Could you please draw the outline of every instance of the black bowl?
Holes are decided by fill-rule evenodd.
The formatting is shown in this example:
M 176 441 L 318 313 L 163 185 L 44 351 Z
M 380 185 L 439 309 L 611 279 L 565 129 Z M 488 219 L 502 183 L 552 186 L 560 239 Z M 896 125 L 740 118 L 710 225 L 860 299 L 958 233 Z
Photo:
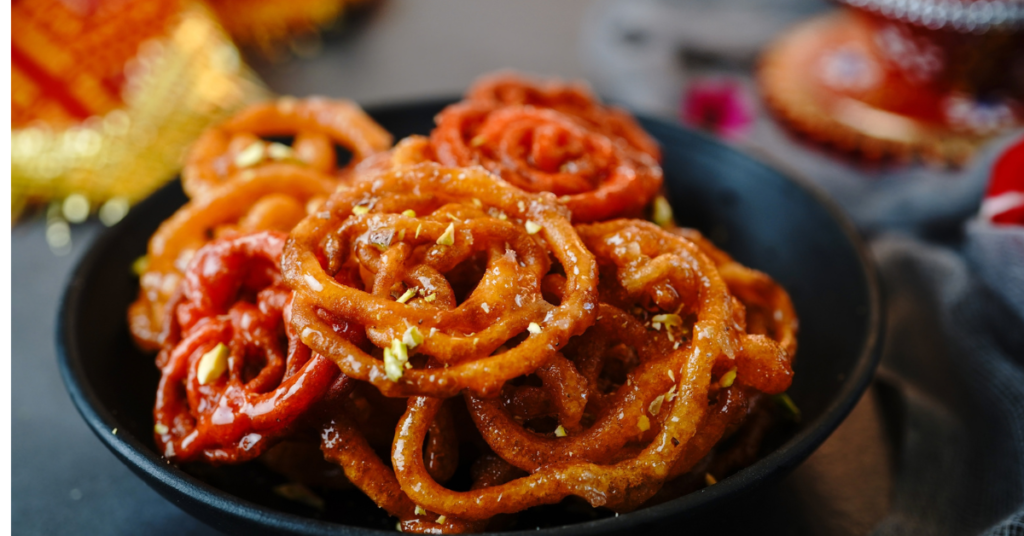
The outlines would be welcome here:
M 581 515 L 575 524 L 546 528 L 541 533 L 576 534 L 628 533 L 678 525 L 680 520 L 724 503 L 784 475 L 810 455 L 839 425 L 868 386 L 878 361 L 882 325 L 879 286 L 870 258 L 852 226 L 833 204 L 815 190 L 708 137 L 659 120 L 641 119 L 643 125 L 662 145 L 668 195 L 680 223 L 701 230 L 742 263 L 769 273 L 791 293 L 801 324 L 795 379 L 789 394 L 802 411 L 802 421 L 757 462 L 714 485 L 666 503 L 621 516 L 593 519 Z M 330 518 L 275 496 L 270 490 L 279 478 L 253 463 L 235 467 L 181 469 L 167 463 L 153 447 L 151 410 L 158 374 L 150 358 L 133 347 L 126 325 L 126 309 L 137 293 L 137 282 L 128 269 L 134 259 L 145 253 L 146 243 L 159 224 L 186 201 L 177 181 L 134 208 L 126 218 L 99 238 L 77 267 L 67 287 L 58 319 L 57 344 L 61 370 L 70 396 L 93 431 L 112 452 L 165 498 L 207 523 L 228 533 L 363 534 L 395 527 L 359 494 L 334 497 L 330 510 L 343 516 Z M 370 110 L 371 115 L 398 138 L 431 130 L 433 116 L 447 103 L 439 100 Z M 550 523 L 543 511 L 527 527 Z

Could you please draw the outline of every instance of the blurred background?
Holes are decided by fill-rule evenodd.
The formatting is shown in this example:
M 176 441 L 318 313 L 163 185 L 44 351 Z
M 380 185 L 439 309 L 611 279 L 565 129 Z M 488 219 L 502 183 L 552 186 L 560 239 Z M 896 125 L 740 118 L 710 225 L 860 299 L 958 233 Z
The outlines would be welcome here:
M 611 0 L 435 0 L 211 0 L 207 1 L 16 0 L 11 4 L 13 279 L 13 528 L 25 534 L 214 533 L 147 489 L 92 436 L 69 402 L 57 371 L 52 341 L 58 297 L 74 263 L 97 235 L 178 172 L 183 152 L 202 130 L 247 104 L 275 95 L 348 97 L 367 107 L 434 97 L 457 97 L 480 75 L 500 69 L 588 81 L 604 99 L 699 130 L 825 190 L 843 207 L 870 241 L 890 295 L 889 341 L 878 382 L 839 431 L 791 477 L 745 505 L 774 532 L 809 534 L 918 533 L 947 534 L 1024 530 L 1024 231 L 1024 3 L 1020 0 L 731 0 L 727 1 Z M 718 528 L 744 533 L 744 525 L 732 519 Z

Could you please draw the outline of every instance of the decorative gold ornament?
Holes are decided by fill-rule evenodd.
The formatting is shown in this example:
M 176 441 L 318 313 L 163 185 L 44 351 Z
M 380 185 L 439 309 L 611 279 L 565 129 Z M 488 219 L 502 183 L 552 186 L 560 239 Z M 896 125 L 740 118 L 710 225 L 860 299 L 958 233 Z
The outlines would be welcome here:
M 15 219 L 28 206 L 61 199 L 59 211 L 47 211 L 56 239 L 50 245 L 66 243 L 59 220 L 75 221 L 98 209 L 102 222 L 112 224 L 124 216 L 129 205 L 141 200 L 176 174 L 187 146 L 207 127 L 247 104 L 270 95 L 241 60 L 238 51 L 206 8 L 196 4 L 184 4 L 173 17 L 165 32 L 142 42 L 135 57 L 125 65 L 120 104 L 108 98 L 88 111 L 106 110 L 68 127 L 68 121 L 39 121 L 12 129 L 12 212 Z

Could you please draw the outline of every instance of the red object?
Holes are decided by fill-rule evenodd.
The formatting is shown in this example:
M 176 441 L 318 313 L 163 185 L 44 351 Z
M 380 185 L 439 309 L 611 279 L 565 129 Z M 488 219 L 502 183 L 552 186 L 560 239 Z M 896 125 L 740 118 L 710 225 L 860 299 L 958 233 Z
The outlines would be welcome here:
M 743 136 L 749 129 L 754 119 L 750 104 L 745 98 L 742 87 L 737 82 L 726 80 L 699 80 L 689 85 L 684 94 L 680 113 L 682 121 L 687 125 L 705 130 L 728 140 L 734 140 Z
M 164 348 L 171 353 L 163 367 L 154 410 L 155 441 L 166 458 L 179 462 L 201 459 L 211 463 L 235 463 L 255 458 L 289 432 L 298 419 L 327 393 L 340 373 L 332 361 L 312 351 L 300 341 L 300 334 L 290 329 L 291 290 L 282 282 L 278 265 L 287 236 L 271 231 L 213 241 L 197 252 L 185 275 L 181 302 L 176 308 L 182 340 Z M 228 347 L 226 369 L 204 384 L 198 376 L 202 356 L 222 344 Z
M 173 27 L 184 5 L 181 1 L 99 0 L 14 0 L 11 5 L 11 100 L 12 128 L 23 128 L 38 120 L 59 127 L 78 123 L 92 116 L 102 115 L 123 106 L 122 89 L 126 82 L 126 72 L 143 49 L 154 50 L 147 41 L 164 38 Z
M 762 56 L 758 78 L 768 107 L 793 128 L 813 139 L 869 160 L 909 161 L 918 158 L 938 163 L 962 165 L 983 141 L 1024 124 L 1024 79 L 1016 75 L 1024 66 L 1024 26 L 1010 21 L 970 30 L 953 22 L 938 28 L 889 17 L 864 9 L 845 9 L 814 18 L 784 33 Z M 857 0 L 859 4 L 882 2 L 873 0 Z
M 982 202 L 980 212 L 982 218 L 994 223 L 1024 225 L 1024 136 L 1001 156 L 994 166 L 988 189 Z

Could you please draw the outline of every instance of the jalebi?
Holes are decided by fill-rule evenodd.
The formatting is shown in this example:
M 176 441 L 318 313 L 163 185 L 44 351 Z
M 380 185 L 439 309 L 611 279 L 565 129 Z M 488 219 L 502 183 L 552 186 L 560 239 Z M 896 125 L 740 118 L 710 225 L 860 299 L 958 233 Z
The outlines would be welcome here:
M 703 424 L 731 406 L 708 409 L 708 397 L 729 400 L 724 391 L 760 386 L 788 388 L 791 355 L 775 341 L 746 333 L 742 306 L 733 298 L 713 262 L 693 243 L 645 222 L 622 220 L 576 227 L 578 232 L 601 266 L 602 304 L 596 325 L 581 336 L 575 364 L 575 375 L 606 371 L 608 363 L 591 363 L 595 360 L 622 361 L 616 349 L 628 354 L 625 378 L 607 393 L 599 381 L 564 381 L 542 387 L 547 392 L 583 384 L 577 396 L 588 401 L 583 410 L 586 430 L 575 430 L 578 417 L 556 412 L 559 427 L 554 430 L 528 430 L 502 409 L 500 403 L 466 395 L 478 429 L 498 455 L 531 474 L 502 485 L 466 492 L 449 491 L 431 479 L 424 466 L 421 444 L 441 402 L 435 398 L 414 397 L 397 431 L 392 457 L 397 477 L 408 496 L 429 510 L 466 519 L 486 519 L 498 513 L 512 513 L 535 505 L 555 503 L 570 495 L 580 496 L 594 505 L 625 511 L 635 508 L 656 494 L 678 464 L 703 457 L 715 442 L 701 441 Z M 543 382 L 555 374 L 536 372 Z M 727 373 L 733 377 L 723 389 L 722 379 Z M 570 357 L 574 340 L 565 348 Z M 696 455 L 687 456 L 692 443 Z M 592 408 L 592 416 L 586 420 L 587 408 Z M 723 432 L 715 428 L 716 442 Z
M 752 463 L 775 420 L 770 398 L 790 388 L 798 322 L 790 297 L 770 276 L 741 265 L 694 230 L 636 220 L 661 188 L 658 146 L 622 111 L 602 106 L 582 85 L 529 83 L 504 74 L 477 83 L 462 102 L 444 110 L 431 137 L 407 137 L 386 153 L 374 145 L 341 172 L 325 149 L 343 141 L 296 120 L 273 105 L 224 127 L 193 152 L 193 200 L 163 225 L 150 242 L 150 266 L 130 315 L 134 336 L 159 352 L 162 375 L 155 412 L 157 443 L 169 460 L 236 463 L 256 458 L 291 481 L 322 489 L 356 487 L 410 532 L 472 532 L 513 527 L 517 512 L 571 498 L 622 513 L 697 490 Z M 303 164 L 283 160 L 230 168 L 258 136 L 295 136 L 292 158 L 312 146 Z
M 335 169 L 334 142 L 353 149 L 354 155 L 350 168 L 390 146 L 390 136 L 352 103 L 322 99 L 285 99 L 248 108 L 219 127 L 208 131 L 193 147 L 183 175 L 183 186 L 194 198 L 163 224 L 151 239 L 140 284 L 139 297 L 129 311 L 129 324 L 135 340 L 146 349 L 158 349 L 165 334 L 168 303 L 175 297 L 184 270 L 195 251 L 214 237 L 263 230 L 288 232 L 311 211 L 315 210 L 338 185 L 340 179 Z M 254 138 L 258 135 L 296 135 L 292 147 L 279 143 L 267 144 Z M 240 168 L 235 164 L 239 151 L 258 149 L 247 166 Z
M 657 161 L 659 154 L 657 146 L 629 116 L 618 110 L 601 106 L 586 92 L 575 86 L 539 87 L 514 79 L 497 79 L 477 86 L 465 101 L 448 107 L 437 116 L 437 127 L 430 136 L 437 161 L 450 166 L 480 165 L 518 187 L 534 192 L 554 192 L 570 210 L 574 222 L 602 221 L 609 218 L 638 215 L 657 193 L 662 185 L 662 171 Z
M 326 393 L 339 372 L 329 359 L 311 354 L 285 322 L 290 304 L 291 291 L 281 284 L 278 264 L 285 237 L 279 233 L 265 232 L 213 242 L 201 249 L 187 271 L 180 301 L 174 311 L 181 339 L 164 347 L 170 353 L 163 367 L 154 415 L 157 442 L 166 458 L 182 461 L 201 459 L 214 463 L 240 462 L 257 457 L 271 442 L 287 433 L 291 424 Z M 287 345 L 281 345 L 282 334 L 286 334 Z
M 374 154 L 389 149 L 392 137 L 352 102 L 319 98 L 296 99 L 287 97 L 273 102 L 250 107 L 217 127 L 207 130 L 189 152 L 182 175 L 182 184 L 187 194 L 194 199 L 236 176 L 239 171 L 252 168 L 297 165 L 304 168 L 307 174 L 333 184 L 362 160 Z M 335 144 L 352 152 L 352 160 L 345 168 L 337 169 Z M 263 137 L 294 137 L 292 145 L 263 141 Z
M 564 210 L 547 195 L 531 195 L 499 181 L 482 169 L 442 167 L 428 162 L 370 175 L 335 193 L 320 210 L 294 228 L 282 265 L 286 280 L 296 291 L 294 321 L 307 345 L 332 358 L 349 377 L 371 383 L 388 396 L 453 396 L 464 389 L 483 394 L 496 393 L 505 381 L 536 369 L 571 338 L 589 327 L 596 311 L 596 265 L 570 224 Z M 333 332 L 323 316 L 324 312 L 365 327 L 369 338 L 384 353 L 384 359 L 359 350 Z M 552 270 L 552 259 L 567 274 L 562 302 L 554 305 L 542 297 L 541 282 Z

